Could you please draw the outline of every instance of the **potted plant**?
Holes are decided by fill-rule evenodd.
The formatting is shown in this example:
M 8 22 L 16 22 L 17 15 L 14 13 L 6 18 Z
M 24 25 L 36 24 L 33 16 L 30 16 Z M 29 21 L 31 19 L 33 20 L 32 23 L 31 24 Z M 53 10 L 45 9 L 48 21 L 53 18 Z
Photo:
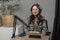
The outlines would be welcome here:
M 2 11 L 3 12 L 2 19 L 2 25 L 5 27 L 12 27 L 13 26 L 14 16 L 13 12 L 16 10 L 19 5 L 20 4 L 11 5 L 10 3 L 9 5 L 5 6 L 7 7 L 3 6 Z M 4 0 L 7 1 L 9 2 L 9 0 Z M 3 0 L 3 2 L 4 2 L 4 1 Z

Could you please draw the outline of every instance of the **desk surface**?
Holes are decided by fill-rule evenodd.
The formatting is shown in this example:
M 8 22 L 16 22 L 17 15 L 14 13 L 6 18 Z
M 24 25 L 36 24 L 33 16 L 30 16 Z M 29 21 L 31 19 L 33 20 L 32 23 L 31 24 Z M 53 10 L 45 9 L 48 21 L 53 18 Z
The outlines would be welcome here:
M 42 38 L 41 39 L 39 38 L 29 38 L 28 34 L 27 36 L 21 37 L 15 36 L 17 37 L 10 39 L 12 40 L 48 40 L 49 38 L 49 36 L 42 36 Z

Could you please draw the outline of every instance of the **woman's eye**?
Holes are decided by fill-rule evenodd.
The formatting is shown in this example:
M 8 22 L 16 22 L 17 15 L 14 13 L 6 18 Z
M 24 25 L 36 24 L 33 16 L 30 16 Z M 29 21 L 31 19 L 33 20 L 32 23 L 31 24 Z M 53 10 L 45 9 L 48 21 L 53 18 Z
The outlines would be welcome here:
M 34 9 L 37 10 L 39 9 Z

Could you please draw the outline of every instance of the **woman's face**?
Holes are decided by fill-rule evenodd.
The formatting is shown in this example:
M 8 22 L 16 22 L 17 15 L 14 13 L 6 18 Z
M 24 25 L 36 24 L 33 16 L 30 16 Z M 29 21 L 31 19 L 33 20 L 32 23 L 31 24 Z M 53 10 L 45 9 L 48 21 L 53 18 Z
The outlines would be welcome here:
M 38 10 L 37 6 L 33 6 L 32 10 L 32 14 L 36 16 L 37 15 L 39 14 L 39 8 Z

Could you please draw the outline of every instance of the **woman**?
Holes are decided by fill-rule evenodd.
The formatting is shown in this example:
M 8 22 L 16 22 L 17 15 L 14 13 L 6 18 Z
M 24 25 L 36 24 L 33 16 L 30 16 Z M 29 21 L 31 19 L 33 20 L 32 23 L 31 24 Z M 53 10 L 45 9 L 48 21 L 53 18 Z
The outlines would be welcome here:
M 29 27 L 30 32 L 32 30 L 32 31 L 39 31 L 40 33 L 42 33 L 42 30 L 46 31 L 47 28 L 45 27 L 43 29 L 44 19 L 43 16 L 41 15 L 42 9 L 40 7 L 39 4 L 34 4 L 34 5 L 32 5 L 32 7 L 31 7 L 31 14 L 29 18 L 29 21 L 28 24 L 29 26 L 31 26 L 31 27 Z M 32 25 L 34 26 L 32 27 Z M 33 24 L 31 25 L 31 24 Z M 32 28 L 31 27 L 32 27 Z

